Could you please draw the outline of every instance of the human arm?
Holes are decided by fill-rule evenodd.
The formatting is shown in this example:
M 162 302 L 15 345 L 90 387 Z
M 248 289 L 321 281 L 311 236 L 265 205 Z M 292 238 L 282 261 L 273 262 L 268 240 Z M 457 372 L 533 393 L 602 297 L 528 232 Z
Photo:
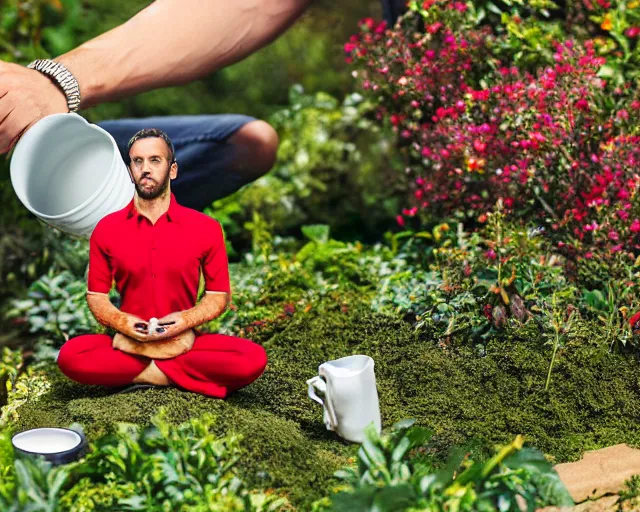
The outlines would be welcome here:
M 90 310 L 98 322 L 138 341 L 148 341 L 152 339 L 148 332 L 148 324 L 146 320 L 122 311 L 115 307 L 111 302 L 108 295 L 112 287 L 114 275 L 109 234 L 110 230 L 103 219 L 97 223 L 90 237 L 89 244 L 89 260 L 87 290 L 86 298 Z
M 148 333 L 148 324 L 145 320 L 133 315 L 121 311 L 112 304 L 107 294 L 87 292 L 87 302 L 90 310 L 98 322 L 103 325 L 111 328 L 123 335 L 141 342 L 153 341 L 159 339 Z
M 243 59 L 252 53 L 270 43 L 279 35 L 288 29 L 310 4 L 312 0 L 236 0 L 231 2 L 220 0 L 156 0 L 127 21 L 70 51 L 53 59 L 64 65 L 76 78 L 79 84 L 82 109 L 157 88 L 186 84 Z M 0 144 L 0 152 L 6 152 L 13 146 L 23 132 L 43 116 L 68 111 L 64 95 L 53 82 L 39 72 L 16 64 L 0 62 Z
M 174 336 L 203 324 L 216 318 L 224 312 L 229 303 L 229 295 L 226 293 L 205 293 L 201 300 L 192 308 L 167 315 L 158 320 L 159 325 L 169 322 L 175 322 L 166 327 L 166 332 Z

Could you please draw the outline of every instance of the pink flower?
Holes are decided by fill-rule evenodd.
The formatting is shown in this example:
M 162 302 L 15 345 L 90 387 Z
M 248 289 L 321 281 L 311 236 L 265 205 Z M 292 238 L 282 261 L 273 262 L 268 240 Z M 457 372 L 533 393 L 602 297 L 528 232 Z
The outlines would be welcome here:
M 345 43 L 344 47 L 344 51 L 347 53 L 351 53 L 353 50 L 357 48 L 356 44 L 352 43 Z
M 634 26 L 629 28 L 625 31 L 625 35 L 630 38 L 637 38 L 640 34 L 640 27 L 636 26 Z
M 401 215 L 397 215 L 396 220 L 399 225 L 403 227 L 405 226 L 405 221 L 403 216 Z
M 383 20 L 379 24 L 376 28 L 375 31 L 376 34 L 381 34 L 385 31 L 387 26 L 387 22 Z
M 484 152 L 486 148 L 486 144 L 480 140 L 476 139 L 475 141 L 474 139 L 473 145 L 474 149 L 480 153 Z
M 575 107 L 580 110 L 587 111 L 589 110 L 589 104 L 587 100 L 583 98 L 581 98 L 575 103 Z
M 640 220 L 635 218 L 629 228 L 631 232 L 635 233 L 640 232 Z
M 610 230 L 608 234 L 608 238 L 613 241 L 617 241 L 619 240 L 619 236 L 617 232 L 613 230 Z
M 492 249 L 490 249 L 485 252 L 485 256 L 489 259 L 491 260 L 495 260 L 497 257 L 496 252 Z

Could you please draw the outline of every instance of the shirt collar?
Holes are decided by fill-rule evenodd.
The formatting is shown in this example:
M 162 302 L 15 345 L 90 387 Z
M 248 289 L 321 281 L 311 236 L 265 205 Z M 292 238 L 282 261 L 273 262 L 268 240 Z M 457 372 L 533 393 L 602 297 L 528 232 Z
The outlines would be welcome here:
M 170 204 L 168 209 L 166 213 L 168 220 L 172 222 L 179 222 L 181 218 L 181 207 L 178 203 L 173 192 L 170 192 Z M 127 214 L 126 219 L 137 218 L 138 212 L 136 208 L 134 199 L 132 199 L 127 207 Z

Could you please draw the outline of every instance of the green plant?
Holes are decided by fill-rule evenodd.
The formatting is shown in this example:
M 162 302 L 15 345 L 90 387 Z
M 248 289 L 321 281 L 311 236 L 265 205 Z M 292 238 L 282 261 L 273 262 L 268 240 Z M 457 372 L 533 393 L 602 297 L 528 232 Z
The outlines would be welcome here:
M 46 275 L 42 276 L 31 285 L 26 299 L 14 299 L 11 303 L 13 307 L 7 313 L 7 318 L 16 318 L 21 317 L 26 318 L 30 333 L 44 334 L 52 337 L 59 346 L 70 337 L 85 333 L 99 332 L 103 329 L 89 310 L 86 300 L 87 283 L 83 278 L 78 278 L 67 270 L 57 272 L 55 267 L 51 267 Z
M 379 232 L 393 225 L 393 209 L 401 196 L 401 188 L 394 170 L 395 165 L 386 133 L 381 131 L 362 115 L 369 105 L 359 94 L 349 95 L 342 101 L 323 92 L 307 94 L 299 84 L 289 89 L 289 104 L 270 115 L 269 122 L 279 134 L 278 156 L 273 169 L 267 174 L 236 193 L 215 202 L 208 211 L 222 223 L 235 252 L 250 247 L 247 230 L 253 231 L 258 217 L 268 226 L 272 236 L 298 235 L 302 225 L 327 224 L 338 239 L 375 238 Z
M 635 510 L 640 504 L 640 475 L 634 475 L 625 482 L 625 486 L 619 493 L 619 497 L 617 503 L 619 512 L 625 512 Z
M 509 445 L 502 448 L 485 462 L 469 461 L 462 450 L 453 450 L 445 467 L 439 470 L 434 466 L 427 443 L 433 432 L 420 427 L 412 427 L 414 420 L 404 420 L 395 424 L 391 433 L 380 437 L 371 424 L 366 430 L 366 438 L 359 451 L 357 467 L 341 470 L 335 474 L 346 482 L 348 488 L 331 497 L 331 504 L 327 509 L 336 511 L 421 510 L 436 512 L 443 510 L 468 511 L 521 511 L 517 496 L 523 499 L 529 512 L 545 504 L 572 505 L 572 500 L 549 462 L 537 451 L 523 447 L 523 439 L 520 435 Z
M 23 363 L 22 352 L 12 350 L 7 347 L 2 347 L 2 356 L 0 359 L 0 407 L 6 406 L 8 395 L 8 385 L 12 387 L 14 386 L 19 370 Z
M 564 346 L 567 338 L 567 333 L 571 331 L 577 316 L 575 307 L 565 307 L 559 303 L 557 295 L 553 294 L 551 298 L 550 304 L 544 302 L 541 307 L 536 307 L 535 311 L 541 311 L 544 319 L 544 331 L 543 335 L 546 340 L 545 345 L 551 345 L 553 350 L 548 370 L 544 388 L 547 392 L 550 383 L 552 370 L 555 362 L 558 350 Z
M 604 336 L 602 341 L 612 349 L 617 345 L 622 348 L 626 347 L 627 343 L 633 340 L 632 333 L 623 313 L 626 308 L 620 305 L 625 296 L 630 288 L 626 287 L 620 292 L 620 284 L 607 283 L 606 297 L 600 289 L 591 290 L 583 289 L 582 302 L 587 312 L 596 317 L 605 327 Z
M 170 425 L 166 419 L 166 411 L 162 410 L 153 418 L 152 425 L 144 429 L 122 423 L 116 432 L 102 437 L 91 445 L 91 451 L 84 459 L 66 465 L 55 467 L 39 458 L 14 459 L 7 431 L 0 438 L 0 473 L 3 477 L 0 483 L 0 506 L 3 511 L 61 512 L 65 510 L 83 510 L 199 511 L 233 511 L 270 512 L 281 509 L 287 502 L 284 498 L 259 492 L 250 492 L 236 475 L 235 468 L 238 461 L 240 436 L 231 435 L 220 437 L 211 432 L 214 420 L 211 415 L 195 418 L 182 425 Z
M 69 480 L 72 466 L 61 466 L 52 468 L 51 464 L 40 458 L 26 458 L 13 461 L 12 467 L 2 467 L 5 479 L 0 484 L 0 508 L 7 512 L 21 512 L 27 510 L 35 512 L 60 512 L 60 504 L 64 489 Z

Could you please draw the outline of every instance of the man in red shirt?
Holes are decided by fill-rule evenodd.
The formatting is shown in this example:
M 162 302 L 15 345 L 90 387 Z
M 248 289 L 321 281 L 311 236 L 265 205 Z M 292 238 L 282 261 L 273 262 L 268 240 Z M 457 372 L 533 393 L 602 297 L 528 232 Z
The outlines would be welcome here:
M 129 142 L 130 174 L 137 190 L 129 206 L 101 218 L 90 237 L 90 247 L 87 302 L 98 322 L 118 332 L 113 338 L 105 334 L 82 335 L 68 340 L 61 349 L 57 361 L 62 373 L 80 383 L 116 386 L 138 383 L 170 385 L 214 397 L 225 398 L 228 393 L 250 384 L 263 373 L 267 360 L 264 349 L 252 341 L 227 335 L 198 333 L 194 329 L 199 325 L 217 317 L 226 309 L 231 297 L 227 258 L 222 228 L 216 220 L 198 211 L 178 205 L 169 184 L 178 175 L 173 145 L 164 132 L 153 129 L 139 131 Z M 121 297 L 120 310 L 111 303 L 108 296 L 114 280 Z M 201 270 L 204 278 L 205 292 L 201 301 L 196 304 Z

